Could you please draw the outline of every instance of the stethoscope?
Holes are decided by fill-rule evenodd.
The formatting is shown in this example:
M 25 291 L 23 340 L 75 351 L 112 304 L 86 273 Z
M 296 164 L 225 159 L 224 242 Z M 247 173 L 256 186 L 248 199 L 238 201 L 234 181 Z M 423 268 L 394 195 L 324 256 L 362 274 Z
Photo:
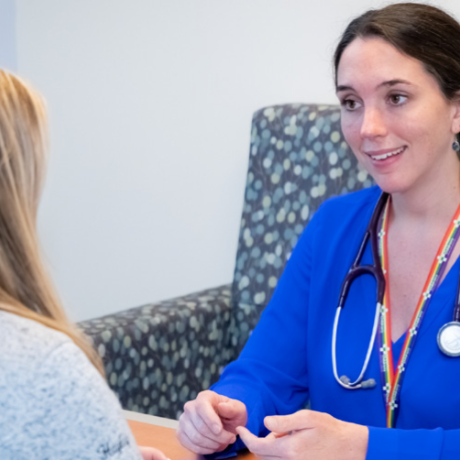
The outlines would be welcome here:
M 336 380 L 342 387 L 351 390 L 373 388 L 377 384 L 374 379 L 362 380 L 367 369 L 377 334 L 380 314 L 385 292 L 385 279 L 381 264 L 378 243 L 378 227 L 380 218 L 390 194 L 383 192 L 376 205 L 355 259 L 346 275 L 342 285 L 333 325 L 332 344 L 332 357 L 333 373 Z M 345 303 L 352 282 L 364 274 L 372 275 L 376 281 L 377 301 L 373 326 L 370 340 L 363 366 L 357 379 L 352 382 L 345 374 L 339 378 L 337 370 L 336 347 L 337 333 L 340 315 Z M 460 357 L 460 280 L 459 280 L 456 297 L 453 320 L 440 328 L 437 338 L 439 348 L 446 356 L 455 357 Z M 370 239 L 373 265 L 360 265 L 366 246 Z

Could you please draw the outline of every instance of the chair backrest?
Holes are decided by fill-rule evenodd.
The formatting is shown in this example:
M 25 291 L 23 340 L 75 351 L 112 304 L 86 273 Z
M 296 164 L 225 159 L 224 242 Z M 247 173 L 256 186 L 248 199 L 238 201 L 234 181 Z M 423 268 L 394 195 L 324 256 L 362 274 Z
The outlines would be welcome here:
M 248 172 L 232 291 L 233 313 L 228 339 L 236 357 L 260 318 L 261 313 L 269 301 L 287 261 L 301 233 L 319 206 L 326 198 L 357 190 L 373 185 L 371 177 L 359 165 L 344 139 L 340 127 L 340 107 L 334 106 L 307 104 L 288 104 L 263 108 L 253 115 Z

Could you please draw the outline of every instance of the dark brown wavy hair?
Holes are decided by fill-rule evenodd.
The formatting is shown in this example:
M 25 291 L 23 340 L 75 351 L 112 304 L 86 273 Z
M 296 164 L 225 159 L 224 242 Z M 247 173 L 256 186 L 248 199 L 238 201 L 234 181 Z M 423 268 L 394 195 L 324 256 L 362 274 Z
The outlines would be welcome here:
M 383 39 L 405 54 L 415 58 L 420 61 L 428 72 L 434 76 L 447 99 L 452 100 L 458 97 L 460 89 L 460 25 L 451 15 L 436 7 L 425 4 L 415 3 L 397 3 L 378 9 L 368 11 L 351 21 L 344 32 L 335 50 L 334 57 L 335 80 L 337 83 L 337 72 L 341 57 L 347 46 L 357 38 L 378 37 Z

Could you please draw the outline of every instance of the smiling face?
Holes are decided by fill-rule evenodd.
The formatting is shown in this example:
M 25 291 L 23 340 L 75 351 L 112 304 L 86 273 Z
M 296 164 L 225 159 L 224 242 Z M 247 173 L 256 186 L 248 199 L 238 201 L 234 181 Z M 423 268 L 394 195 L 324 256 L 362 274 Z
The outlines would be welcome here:
M 401 193 L 423 187 L 432 187 L 449 179 L 458 185 L 460 174 L 460 163 L 452 147 L 456 132 L 460 132 L 460 103 L 447 101 L 435 78 L 427 72 L 420 61 L 402 53 L 380 37 L 356 38 L 344 51 L 337 70 L 337 92 L 342 108 L 341 120 L 343 133 L 347 142 L 360 162 L 384 191 L 391 193 Z

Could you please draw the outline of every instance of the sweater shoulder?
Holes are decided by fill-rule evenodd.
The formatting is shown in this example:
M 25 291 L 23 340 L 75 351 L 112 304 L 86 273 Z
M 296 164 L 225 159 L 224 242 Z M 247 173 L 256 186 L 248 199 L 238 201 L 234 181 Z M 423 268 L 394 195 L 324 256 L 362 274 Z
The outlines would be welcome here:
M 0 311 L 0 336 L 8 339 L 0 341 L 0 361 L 2 365 L 7 367 L 14 366 L 22 366 L 26 364 L 33 367 L 33 363 L 41 363 L 54 350 L 67 343 L 73 343 L 71 339 L 66 335 L 30 319 L 26 318 L 4 311 Z

